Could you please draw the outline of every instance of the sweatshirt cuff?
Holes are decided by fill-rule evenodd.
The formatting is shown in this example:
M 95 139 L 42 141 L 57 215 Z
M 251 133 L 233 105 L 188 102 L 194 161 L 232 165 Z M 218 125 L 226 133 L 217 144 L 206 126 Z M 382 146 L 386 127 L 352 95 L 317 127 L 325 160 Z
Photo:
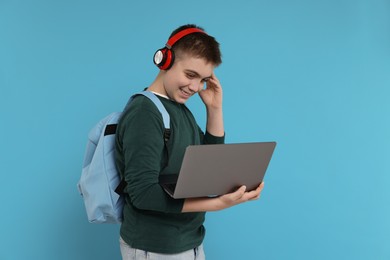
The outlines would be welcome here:
M 222 136 L 215 136 L 211 134 L 206 131 L 204 138 L 204 144 L 224 144 L 225 142 L 225 134 Z

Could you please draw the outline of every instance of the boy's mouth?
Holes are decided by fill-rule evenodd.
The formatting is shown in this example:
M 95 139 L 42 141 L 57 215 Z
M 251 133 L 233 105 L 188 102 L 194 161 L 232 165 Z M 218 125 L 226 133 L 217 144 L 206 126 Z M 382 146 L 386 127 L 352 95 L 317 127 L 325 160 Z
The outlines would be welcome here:
M 192 96 L 192 92 L 187 91 L 182 88 L 180 88 L 181 93 L 186 97 L 188 97 Z

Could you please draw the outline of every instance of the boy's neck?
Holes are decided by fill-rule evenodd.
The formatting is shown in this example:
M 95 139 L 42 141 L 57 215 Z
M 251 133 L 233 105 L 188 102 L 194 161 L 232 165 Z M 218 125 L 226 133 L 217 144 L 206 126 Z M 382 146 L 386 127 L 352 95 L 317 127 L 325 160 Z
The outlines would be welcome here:
M 164 88 L 163 81 L 163 75 L 161 74 L 165 73 L 162 71 L 161 70 L 155 79 L 152 83 L 147 89 L 155 94 L 163 97 L 169 99 L 166 92 Z

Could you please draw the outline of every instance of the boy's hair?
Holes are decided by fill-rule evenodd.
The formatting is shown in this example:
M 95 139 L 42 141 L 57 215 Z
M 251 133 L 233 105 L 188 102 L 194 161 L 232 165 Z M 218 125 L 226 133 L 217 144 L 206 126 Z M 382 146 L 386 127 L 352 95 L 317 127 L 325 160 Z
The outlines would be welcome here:
M 210 62 L 216 66 L 220 65 L 222 63 L 221 54 L 220 50 L 219 45 L 215 38 L 205 33 L 192 33 L 185 36 L 179 40 L 172 46 L 172 50 L 175 52 L 176 56 L 180 56 L 180 53 L 188 54 L 194 57 L 200 58 L 204 58 L 208 62 Z M 193 24 L 187 24 L 180 27 L 173 31 L 169 38 L 170 38 L 179 32 L 185 29 L 192 28 L 196 28 L 204 31 L 204 29 Z

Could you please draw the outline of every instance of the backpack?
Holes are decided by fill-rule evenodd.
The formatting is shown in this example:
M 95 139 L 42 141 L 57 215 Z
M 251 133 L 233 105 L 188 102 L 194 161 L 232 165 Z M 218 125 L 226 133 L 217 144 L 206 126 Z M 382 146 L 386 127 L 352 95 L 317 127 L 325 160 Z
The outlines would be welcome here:
M 121 223 L 124 203 L 123 189 L 126 185 L 126 181 L 122 180 L 116 168 L 115 159 L 115 134 L 117 125 L 123 112 L 113 112 L 101 120 L 90 130 L 84 158 L 81 176 L 77 185 L 79 192 L 82 196 L 87 213 L 88 221 L 92 223 Z M 165 128 L 164 137 L 165 145 L 168 140 L 170 133 L 170 118 L 168 113 L 159 99 L 151 92 L 144 91 L 131 96 L 124 110 L 128 108 L 134 97 L 138 95 L 143 95 L 149 98 L 158 108 L 162 116 Z

